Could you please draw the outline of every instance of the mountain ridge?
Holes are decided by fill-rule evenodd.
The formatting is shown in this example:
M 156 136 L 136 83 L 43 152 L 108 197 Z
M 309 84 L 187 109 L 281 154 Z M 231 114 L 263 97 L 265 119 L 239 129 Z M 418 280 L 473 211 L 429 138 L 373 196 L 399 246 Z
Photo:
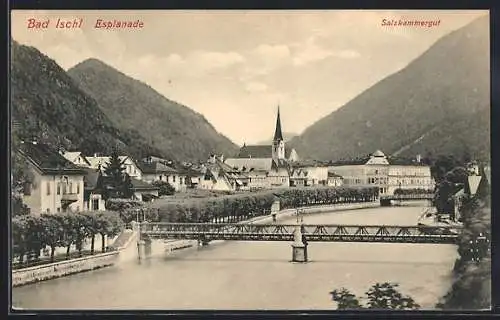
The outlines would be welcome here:
M 93 58 L 81 62 L 68 70 L 68 74 L 74 79 L 87 94 L 99 102 L 101 109 L 111 120 L 116 127 L 122 130 L 129 130 L 135 128 L 141 128 L 141 132 L 137 134 L 173 159 L 184 160 L 205 160 L 210 153 L 231 154 L 237 151 L 237 146 L 229 139 L 217 131 L 215 127 L 201 114 L 183 105 L 165 97 L 148 84 L 129 76 L 97 59 Z
M 154 148 L 140 141 L 136 141 L 130 134 L 121 132 L 114 127 L 106 115 L 100 111 L 95 100 L 87 96 L 66 72 L 63 68 L 52 59 L 34 47 L 22 45 L 11 39 L 11 73 L 10 78 L 12 119 L 16 126 L 16 132 L 20 139 L 36 139 L 51 146 L 55 149 L 78 150 L 88 155 L 93 153 L 110 152 L 115 147 L 119 147 L 125 153 L 136 156 L 144 152 L 157 152 Z
M 418 153 L 449 153 L 458 155 L 465 152 L 470 152 L 481 159 L 489 156 L 489 102 L 489 59 L 485 59 L 489 54 L 489 20 L 484 17 L 446 35 L 437 41 L 426 51 L 405 67 L 368 88 L 343 106 L 309 126 L 301 135 L 289 142 L 299 153 L 323 160 L 354 157 L 380 149 L 389 154 L 399 151 L 404 156 L 413 156 Z M 465 127 L 460 123 L 469 118 L 476 122 L 476 127 Z M 465 132 L 453 130 L 453 123 L 462 128 Z M 440 139 L 446 140 L 448 136 L 457 137 L 441 144 Z M 422 141 L 415 142 L 418 138 L 423 136 Z M 433 139 L 425 138 L 427 133 Z

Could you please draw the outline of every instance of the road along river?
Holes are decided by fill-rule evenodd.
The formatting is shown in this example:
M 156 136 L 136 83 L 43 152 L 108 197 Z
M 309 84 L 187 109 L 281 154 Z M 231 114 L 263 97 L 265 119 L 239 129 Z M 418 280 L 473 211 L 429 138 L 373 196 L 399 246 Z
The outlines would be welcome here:
M 451 271 L 457 255 L 455 246 L 439 244 L 327 243 L 309 242 L 308 254 L 311 261 L 305 264 L 291 263 L 291 242 L 226 242 L 212 243 L 208 246 L 177 251 L 170 254 L 157 254 L 140 263 L 134 259 L 112 267 L 15 288 L 12 292 L 13 306 L 29 309 L 265 309 L 336 309 L 328 292 L 336 288 L 346 287 L 357 295 L 362 295 L 369 287 L 377 282 L 394 282 L 399 284 L 402 292 L 411 296 L 425 309 L 431 309 L 451 286 Z M 396 207 L 383 207 L 306 215 L 303 221 L 307 224 L 377 224 L 414 225 L 423 208 L 415 203 Z M 293 223 L 295 219 L 282 219 L 279 223 Z

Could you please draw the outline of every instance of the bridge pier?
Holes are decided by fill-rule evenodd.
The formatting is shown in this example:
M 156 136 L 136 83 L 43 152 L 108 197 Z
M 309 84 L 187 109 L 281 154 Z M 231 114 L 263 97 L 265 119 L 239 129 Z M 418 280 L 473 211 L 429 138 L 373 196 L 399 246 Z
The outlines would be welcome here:
M 137 242 L 138 252 L 138 259 L 141 260 L 145 258 L 150 256 L 152 251 L 151 241 L 150 239 L 142 240 L 142 239 Z
M 292 262 L 297 262 L 304 263 L 308 261 L 307 248 L 308 245 L 305 242 L 302 235 L 302 226 L 297 225 L 295 230 L 294 233 L 294 241 L 291 246 L 292 246 Z

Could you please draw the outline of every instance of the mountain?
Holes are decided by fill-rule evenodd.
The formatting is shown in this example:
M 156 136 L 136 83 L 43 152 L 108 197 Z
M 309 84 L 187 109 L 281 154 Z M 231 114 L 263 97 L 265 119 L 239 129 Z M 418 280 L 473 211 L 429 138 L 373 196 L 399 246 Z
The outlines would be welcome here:
M 69 75 L 82 87 L 85 92 L 97 100 L 101 109 L 119 130 L 138 130 L 137 135 L 160 150 L 170 159 L 195 161 L 207 159 L 210 153 L 225 154 L 232 154 L 239 150 L 237 146 L 227 138 L 218 132 L 201 114 L 197 113 L 185 106 L 167 99 L 149 86 L 128 76 L 96 59 L 88 59 L 68 70 Z
M 33 47 L 21 45 L 12 40 L 11 45 L 11 98 L 13 129 L 21 139 L 30 139 L 35 138 L 56 148 L 63 148 L 67 150 L 78 150 L 86 154 L 101 153 L 110 153 L 111 149 L 117 146 L 125 153 L 135 156 L 156 150 L 142 141 L 135 139 L 133 133 L 119 131 L 101 110 L 96 101 L 84 93 L 70 76 L 54 61 Z
M 286 142 L 290 141 L 297 136 L 299 136 L 295 133 L 285 132 L 283 132 L 283 137 L 285 141 Z M 255 144 L 257 145 L 271 145 L 272 143 L 273 137 L 270 137 L 269 139 L 261 141 L 258 143 Z
M 490 159 L 490 110 L 489 17 L 483 17 L 475 20 L 469 24 L 441 38 L 425 52 L 400 71 L 380 81 L 337 110 L 308 127 L 300 136 L 292 140 L 290 144 L 296 148 L 299 154 L 323 160 L 350 158 L 369 153 L 379 149 L 386 153 L 411 158 L 417 154 L 428 155 L 447 154 L 461 156 L 467 153 L 479 159 Z

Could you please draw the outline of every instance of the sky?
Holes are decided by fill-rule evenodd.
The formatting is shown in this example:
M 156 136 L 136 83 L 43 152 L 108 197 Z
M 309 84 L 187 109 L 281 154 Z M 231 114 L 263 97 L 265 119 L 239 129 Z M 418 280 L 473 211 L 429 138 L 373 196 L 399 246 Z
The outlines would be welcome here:
M 171 11 L 38 11 L 16 10 L 11 13 L 11 37 L 22 44 L 33 46 L 54 60 L 66 70 L 88 58 L 96 58 L 132 77 L 146 83 L 163 95 L 200 113 L 220 132 L 239 145 L 269 140 L 273 136 L 277 106 L 280 106 L 283 132 L 299 134 L 310 125 L 337 109 L 380 80 L 404 67 L 426 50 L 441 37 L 481 16 L 488 15 L 487 11 L 470 10 L 466 11 L 367 11 L 363 10 L 285 11 Z M 94 29 L 97 20 L 141 20 L 144 25 L 142 29 L 116 30 Z M 388 26 L 383 23 L 384 19 L 440 21 L 433 27 Z M 54 25 L 57 19 L 84 19 L 80 29 L 56 29 Z M 29 29 L 27 21 L 32 18 L 42 21 L 51 20 L 48 29 Z

